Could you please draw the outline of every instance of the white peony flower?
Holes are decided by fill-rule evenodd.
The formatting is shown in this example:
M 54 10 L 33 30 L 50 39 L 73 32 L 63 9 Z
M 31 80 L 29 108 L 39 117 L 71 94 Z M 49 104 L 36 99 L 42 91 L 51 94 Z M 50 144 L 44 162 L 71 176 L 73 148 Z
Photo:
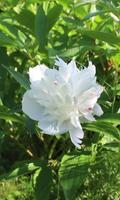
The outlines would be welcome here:
M 65 132 L 69 131 L 71 140 L 76 147 L 80 147 L 84 133 L 81 126 L 81 122 L 91 121 L 95 121 L 94 115 L 99 116 L 103 114 L 101 107 L 97 104 L 97 100 L 100 96 L 103 91 L 103 87 L 96 83 L 96 79 L 95 75 L 96 71 L 95 67 L 90 61 L 88 67 L 80 70 L 76 67 L 75 61 L 71 61 L 68 65 L 62 59 L 58 58 L 54 64 L 60 68 L 58 70 L 54 68 L 52 70 L 44 65 L 38 65 L 34 68 L 30 68 L 29 73 L 31 85 L 31 89 L 26 92 L 23 97 L 22 104 L 22 108 L 23 112 L 27 114 L 31 119 L 38 121 L 38 125 L 40 129 L 42 129 L 44 133 L 52 135 L 65 133 Z

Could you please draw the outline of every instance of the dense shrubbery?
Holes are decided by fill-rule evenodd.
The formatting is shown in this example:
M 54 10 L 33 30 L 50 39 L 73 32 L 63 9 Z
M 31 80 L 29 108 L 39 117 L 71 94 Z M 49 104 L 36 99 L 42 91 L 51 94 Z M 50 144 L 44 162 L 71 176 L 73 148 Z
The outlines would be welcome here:
M 101 0 L 95 1 L 91 0 L 53 0 L 55 1 L 33 0 L 20 1 L 12 0 L 1 0 L 0 3 L 0 182 L 0 200 L 13 200 L 17 199 L 24 200 L 30 200 L 35 199 L 40 200 L 44 199 L 59 200 L 120 200 L 120 132 L 119 128 L 120 122 L 120 81 L 120 5 L 119 0 L 110 0 L 112 1 Z M 27 74 L 29 67 L 33 67 L 39 63 L 44 63 L 50 67 L 54 66 L 54 60 L 57 55 L 62 58 L 67 62 L 74 58 L 78 66 L 85 66 L 90 59 L 96 65 L 98 82 L 106 88 L 99 101 L 104 111 L 104 115 L 97 119 L 96 122 L 83 124 L 85 135 L 81 149 L 75 149 L 70 140 L 67 134 L 58 136 L 49 136 L 42 134 L 38 128 L 36 123 L 23 114 L 21 107 L 21 100 L 24 93 L 29 87 L 29 82 Z

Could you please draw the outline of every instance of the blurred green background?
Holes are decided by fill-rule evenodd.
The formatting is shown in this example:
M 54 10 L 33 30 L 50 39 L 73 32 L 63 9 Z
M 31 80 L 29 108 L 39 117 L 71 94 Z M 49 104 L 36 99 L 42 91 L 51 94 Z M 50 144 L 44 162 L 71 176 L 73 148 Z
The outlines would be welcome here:
M 0 0 L 0 200 L 84 200 L 120 200 L 120 109 L 120 11 L 120 0 L 29 0 Z M 79 151 L 72 144 L 67 134 L 56 137 L 52 137 L 42 134 L 34 122 L 24 115 L 21 109 L 21 102 L 24 92 L 29 88 L 28 69 L 38 64 L 43 63 L 52 68 L 54 65 L 54 61 L 56 55 L 68 62 L 72 59 L 75 59 L 78 67 L 86 66 L 90 59 L 96 65 L 97 75 L 97 81 L 106 88 L 99 101 L 104 111 L 104 115 L 99 118 L 93 124 L 83 124 L 85 135 L 82 147 Z

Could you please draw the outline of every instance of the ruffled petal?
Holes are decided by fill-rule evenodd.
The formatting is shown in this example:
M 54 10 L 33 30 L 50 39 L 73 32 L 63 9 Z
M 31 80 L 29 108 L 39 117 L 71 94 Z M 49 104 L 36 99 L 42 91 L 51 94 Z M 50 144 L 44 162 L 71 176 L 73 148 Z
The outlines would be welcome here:
M 82 143 L 82 140 L 80 140 L 84 137 L 84 133 L 81 126 L 77 127 L 72 126 L 69 131 L 70 133 L 70 137 L 72 142 L 75 146 L 79 148 L 81 143 Z
M 85 119 L 87 119 L 89 121 L 96 121 L 92 114 L 93 113 L 88 113 L 84 115 Z
M 88 68 L 87 68 L 89 72 L 91 77 L 94 77 L 96 73 L 96 70 L 95 65 L 93 65 L 91 61 L 89 61 L 88 66 Z
M 47 120 L 49 119 L 46 120 L 45 117 L 43 121 L 42 119 L 38 124 L 39 128 L 42 130 L 43 130 L 44 133 L 50 135 L 61 134 L 67 132 L 69 128 L 69 123 L 66 121 L 65 121 L 61 124 L 58 123 L 58 121 L 51 121 L 51 119 Z
M 78 69 L 74 60 L 73 60 L 69 63 L 68 64 L 68 70 L 69 68 L 70 75 L 75 75 L 78 71 L 79 73 L 79 69 Z
M 41 118 L 42 113 L 44 112 L 44 108 L 40 106 L 40 104 L 36 102 L 34 98 L 33 97 L 31 90 L 29 90 L 24 94 L 22 102 L 22 108 L 23 112 L 31 118 L 31 119 L 36 120 L 40 120 Z
M 38 123 L 38 127 L 42 130 L 43 130 L 43 133 L 50 135 L 54 135 L 58 133 L 59 131 L 58 127 L 57 126 L 57 122 L 55 121 L 41 121 Z
M 91 64 L 93 63 L 89 62 L 89 66 L 88 67 L 83 69 L 78 72 L 74 78 L 73 91 L 74 96 L 78 96 L 82 93 L 94 86 L 96 83 L 96 79 L 95 75 L 96 71 L 95 66 Z
M 93 109 L 96 103 L 98 98 L 99 98 L 100 95 L 103 90 L 103 87 L 100 86 L 96 84 L 95 86 L 86 91 L 82 94 L 80 95 L 79 100 L 79 106 L 78 104 L 79 108 L 79 111 L 84 114 L 91 113 L 91 112 Z
M 55 65 L 59 67 L 60 68 L 67 68 L 67 63 L 65 63 L 62 59 L 57 56 L 57 59 L 55 61 Z
M 56 62 L 55 60 L 55 65 L 59 66 L 59 72 L 61 76 L 64 80 L 64 81 L 68 82 L 69 79 L 73 79 L 75 74 L 79 71 L 76 66 L 76 64 L 74 60 L 73 60 L 69 63 L 68 64 L 63 61 L 63 60 L 58 57 L 57 58 Z
M 103 110 L 102 110 L 100 105 L 97 103 L 96 103 L 93 109 L 94 114 L 98 116 L 101 116 L 103 114 Z
M 30 81 L 31 83 L 35 81 L 41 80 L 42 77 L 43 79 L 46 70 L 49 68 L 47 67 L 43 64 L 41 65 L 37 65 L 36 67 L 32 68 L 29 69 L 29 73 Z

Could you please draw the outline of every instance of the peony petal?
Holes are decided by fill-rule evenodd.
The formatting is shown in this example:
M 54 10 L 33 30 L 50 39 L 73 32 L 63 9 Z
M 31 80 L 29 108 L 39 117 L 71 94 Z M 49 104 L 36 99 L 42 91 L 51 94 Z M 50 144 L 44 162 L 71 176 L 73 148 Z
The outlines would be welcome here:
M 57 56 L 57 59 L 55 61 L 55 65 L 61 68 L 67 68 L 67 63 L 65 63 L 62 59 Z
M 96 73 L 96 71 L 95 64 L 94 66 L 90 60 L 88 64 L 88 69 L 91 77 L 94 77 Z
M 83 116 L 89 121 L 96 121 L 92 114 L 93 113 L 88 113 Z
M 38 124 L 39 128 L 43 130 L 45 134 L 53 135 L 57 134 L 61 134 L 67 132 L 68 131 L 68 127 L 69 125 L 67 121 L 62 123 L 63 124 L 60 124 L 56 121 L 51 121 L 50 117 L 48 121 L 48 118 L 46 121 L 45 117 L 43 121 L 41 120 Z
M 82 140 L 80 140 L 84 137 L 84 133 L 81 126 L 77 127 L 72 126 L 69 131 L 70 133 L 70 137 L 72 142 L 75 146 L 79 148 L 81 143 L 82 143 Z
M 95 86 L 86 91 L 82 94 L 80 95 L 79 100 L 80 98 L 79 103 L 79 111 L 84 114 L 90 113 L 95 105 L 97 101 L 97 99 L 98 99 L 100 95 L 103 90 L 104 89 L 100 86 L 96 84 Z
M 50 135 L 54 135 L 58 133 L 58 129 L 57 124 L 55 121 L 50 122 L 52 121 L 41 121 L 38 123 L 38 127 L 42 130 L 43 130 L 44 133 Z
M 96 79 L 95 75 L 96 71 L 95 66 L 91 64 L 93 63 L 89 62 L 89 66 L 88 67 L 83 69 L 79 71 L 78 72 L 74 78 L 73 91 L 74 95 L 72 96 L 78 96 L 82 93 L 94 86 L 96 83 Z
M 79 70 L 77 69 L 75 61 L 73 60 L 68 64 L 66 63 L 61 59 L 57 57 L 57 60 L 55 61 L 55 65 L 59 66 L 59 72 L 62 78 L 66 81 L 68 81 L 68 80 L 73 78 L 74 76 Z
M 37 65 L 36 67 L 32 68 L 29 69 L 29 73 L 30 81 L 31 83 L 35 81 L 41 80 L 42 77 L 43 79 L 45 71 L 49 68 L 47 67 L 43 64 L 41 65 Z
M 71 118 L 71 124 L 75 127 L 79 127 L 80 126 L 79 117 L 75 115 L 72 115 Z
M 23 112 L 31 118 L 31 119 L 36 120 L 40 120 L 41 116 L 44 111 L 44 108 L 41 107 L 39 103 L 37 103 L 33 97 L 31 90 L 29 90 L 24 94 L 22 102 L 22 108 Z
M 103 114 L 103 110 L 102 110 L 100 105 L 97 103 L 96 103 L 93 109 L 94 114 L 98 116 L 101 116 Z
M 92 61 L 91 63 L 90 61 L 88 67 L 85 68 L 79 71 L 79 76 L 83 79 L 85 79 L 88 78 L 86 79 L 90 78 L 94 78 L 96 73 L 96 70 L 95 65 L 92 65 Z
M 80 69 L 78 69 L 74 60 L 72 60 L 69 64 L 68 62 L 68 67 L 70 74 L 71 75 L 75 74 L 80 71 L 78 70 Z

